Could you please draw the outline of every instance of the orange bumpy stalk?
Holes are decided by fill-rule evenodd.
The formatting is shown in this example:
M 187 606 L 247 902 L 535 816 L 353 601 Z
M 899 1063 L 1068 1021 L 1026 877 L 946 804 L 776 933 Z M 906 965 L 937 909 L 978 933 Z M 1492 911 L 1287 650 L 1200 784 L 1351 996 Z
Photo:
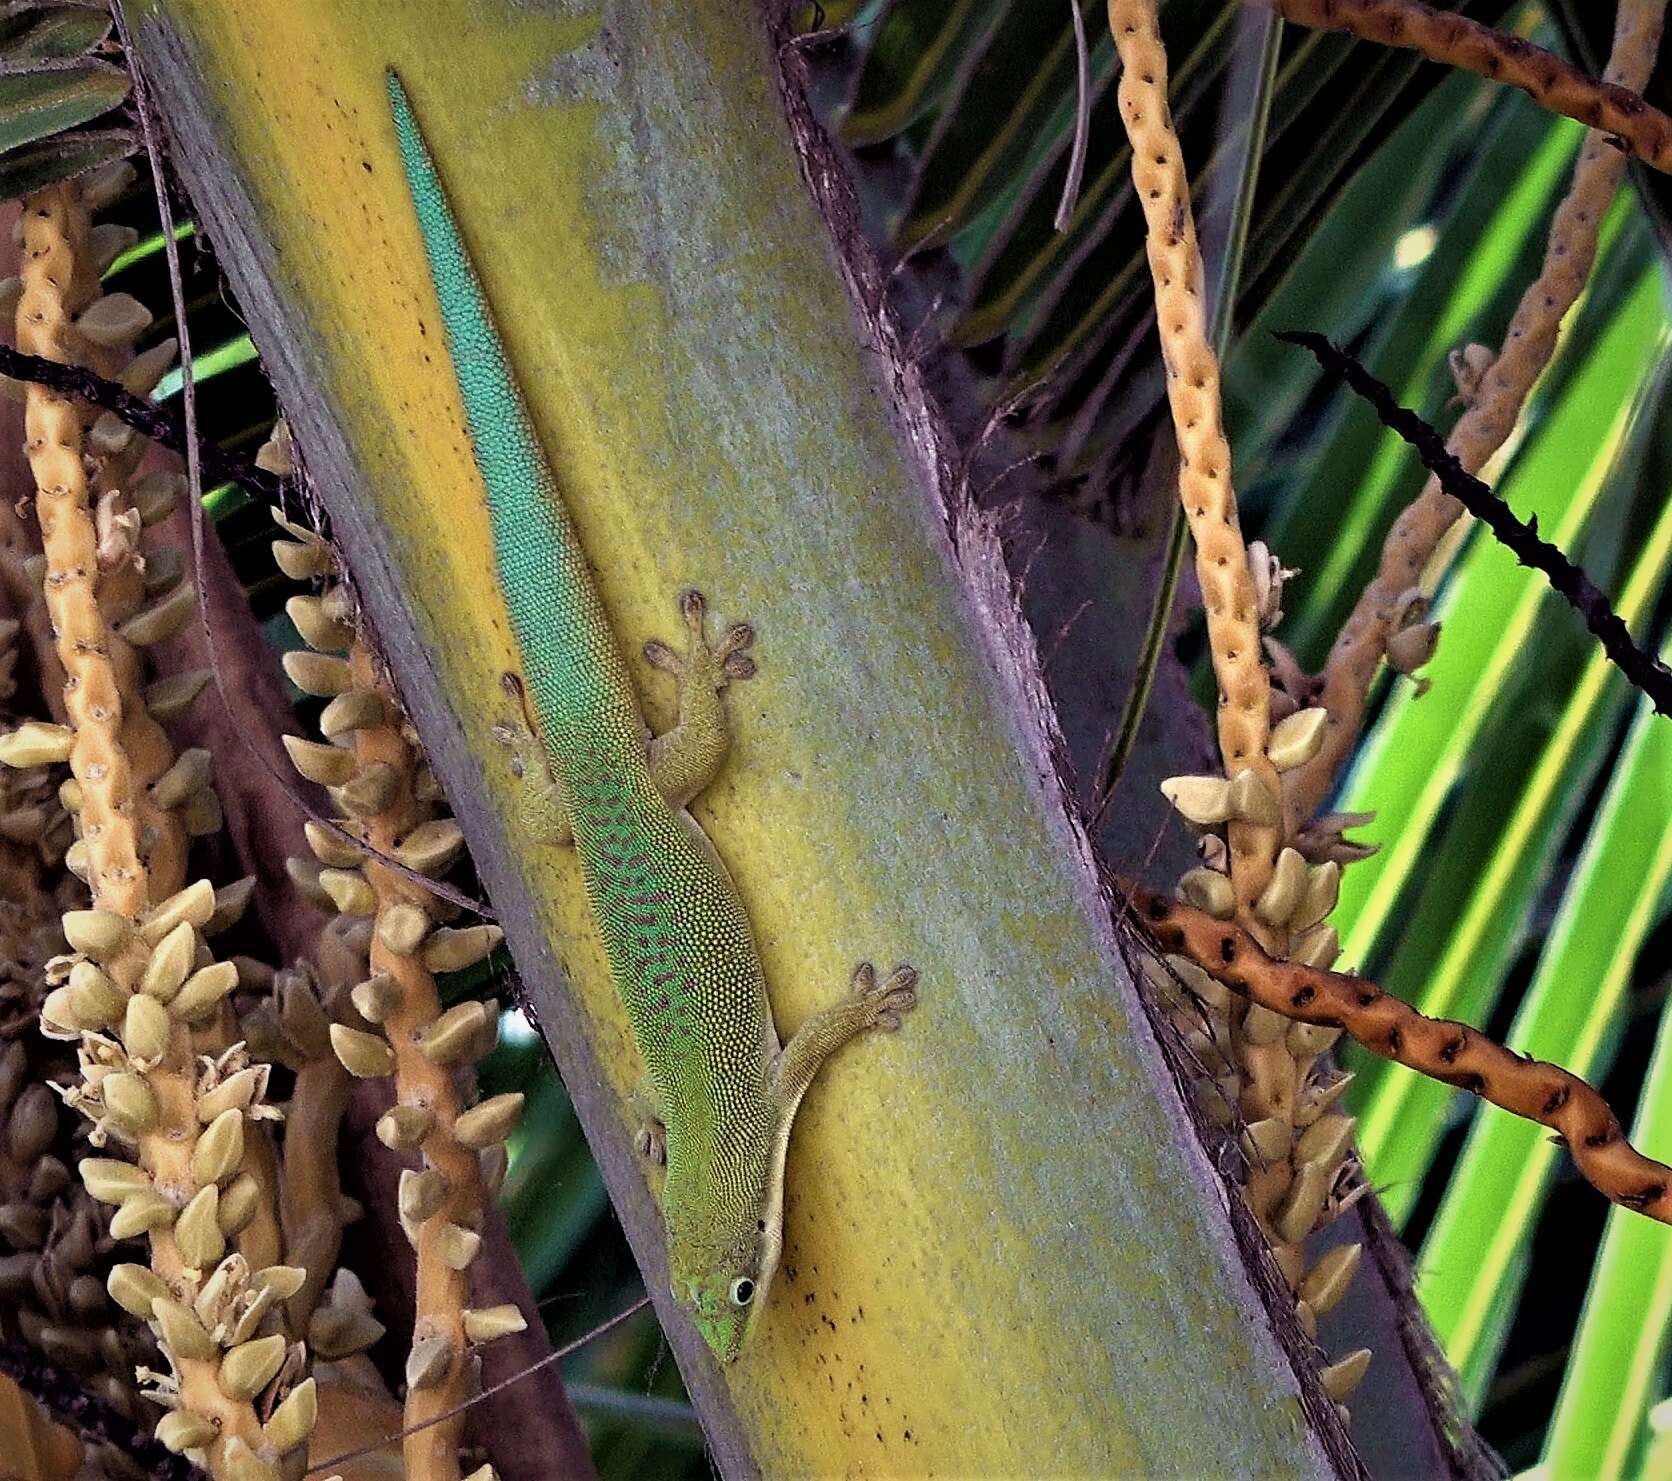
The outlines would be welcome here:
M 1279 841 L 1277 809 L 1281 794 L 1277 774 L 1266 754 L 1271 689 L 1262 654 L 1256 598 L 1233 491 L 1231 453 L 1222 428 L 1219 365 L 1207 337 L 1202 264 L 1193 221 L 1188 180 L 1168 104 L 1168 69 L 1153 0 L 1109 0 L 1109 25 L 1124 68 L 1119 85 L 1119 108 L 1132 145 L 1132 179 L 1146 216 L 1148 253 L 1170 405 L 1180 457 L 1179 494 L 1196 547 L 1195 567 L 1205 606 L 1214 668 L 1221 695 L 1216 724 L 1227 777 L 1248 771 L 1270 798 L 1269 814 L 1234 817 L 1229 829 L 1231 875 L 1242 920 L 1262 931 L 1253 908 L 1270 879 Z
M 1429 1017 L 1365 979 L 1274 959 L 1242 928 L 1128 882 L 1121 882 L 1144 929 L 1163 950 L 1187 958 L 1224 985 L 1270 1011 L 1300 1022 L 1342 1029 L 1368 1050 L 1558 1132 L 1583 1176 L 1611 1201 L 1672 1224 L 1672 1168 L 1639 1153 L 1625 1140 L 1619 1120 L 1591 1085 L 1560 1067 L 1518 1055 L 1465 1024 Z
M 395 1004 L 381 1025 L 395 1054 L 396 1105 L 427 1112 L 432 1126 L 420 1140 L 427 1176 L 438 1177 L 445 1192 L 408 1225 L 416 1253 L 415 1325 L 410 1353 L 405 1425 L 421 1425 L 467 1400 L 473 1386 L 463 1322 L 469 1298 L 468 1262 L 449 1261 L 443 1253 L 443 1238 L 474 1234 L 486 1197 L 477 1156 L 453 1134 L 462 1104 L 450 1065 L 430 1059 L 420 1047 L 442 1012 L 437 984 L 418 953 L 385 932 L 373 934 L 370 962 L 373 974 L 386 976 Z M 354 754 L 362 767 L 385 766 L 402 780 L 393 803 L 365 820 L 367 842 L 380 852 L 391 852 L 432 810 L 412 799 L 413 756 L 392 722 L 357 731 Z M 410 1435 L 405 1442 L 406 1469 L 413 1478 L 455 1481 L 461 1474 L 458 1453 L 463 1421 L 461 1416 Z M 400 908 L 422 912 L 434 898 L 384 866 L 369 860 L 363 868 L 384 919 Z M 368 649 L 356 642 L 349 662 L 357 693 L 385 693 Z
M 1107 18 L 1122 64 L 1118 106 L 1132 145 L 1132 176 L 1146 216 L 1148 254 L 1171 413 L 1180 456 L 1179 495 L 1193 538 L 1220 700 L 1216 724 L 1225 775 L 1212 816 L 1226 825 L 1226 846 L 1208 868 L 1192 871 L 1191 886 L 1223 898 L 1223 908 L 1278 956 L 1289 951 L 1288 909 L 1273 911 L 1271 891 L 1287 892 L 1292 881 L 1278 880 L 1282 814 L 1279 773 L 1271 755 L 1271 688 L 1261 642 L 1262 598 L 1239 527 L 1230 450 L 1222 428 L 1219 366 L 1207 336 L 1202 263 L 1191 212 L 1189 182 L 1168 106 L 1168 68 L 1154 0 L 1110 0 Z M 1356 1247 L 1340 1253 L 1322 1283 L 1308 1275 L 1302 1245 L 1306 1233 L 1344 1208 L 1352 1175 L 1349 1119 L 1329 1110 L 1329 1095 L 1307 1083 L 1330 1035 L 1280 1020 L 1225 997 L 1208 1013 L 1206 1025 L 1179 1025 L 1207 1078 L 1201 1093 L 1207 1115 L 1258 1128 L 1262 1156 L 1251 1165 L 1243 1192 L 1297 1296 L 1297 1318 L 1309 1335 L 1350 1277 Z M 1361 1375 L 1370 1355 L 1362 1350 L 1323 1370 L 1330 1394 L 1342 1399 Z
M 135 791 L 129 759 L 122 743 L 123 707 L 103 620 L 93 593 L 100 565 L 84 460 L 81 414 L 67 398 L 33 384 L 27 389 L 25 446 L 38 489 L 38 515 L 47 562 L 46 600 L 66 678 L 65 704 L 76 735 L 69 759 L 74 776 L 98 783 L 83 790 L 84 832 L 88 853 L 88 878 L 102 907 L 136 920 L 149 905 L 132 798 Z M 75 245 L 86 242 L 87 215 L 72 187 L 55 187 L 29 199 L 24 213 L 24 285 L 17 316 L 19 350 L 67 363 L 75 358 L 67 342 L 79 272 Z
M 1486 370 L 1447 442 L 1467 471 L 1477 473 L 1509 438 L 1527 397 L 1554 352 L 1561 322 L 1583 289 L 1594 262 L 1601 221 L 1623 177 L 1626 157 L 1595 131 L 1586 138 L 1568 192 L 1553 218 L 1543 268 L 1520 299 L 1497 357 Z M 1379 568 L 1341 630 L 1326 665 L 1321 703 L 1329 714 L 1323 744 L 1312 760 L 1285 775 L 1285 813 L 1291 834 L 1306 823 L 1327 794 L 1359 734 L 1369 689 L 1406 595 L 1417 586 L 1428 561 L 1463 509 L 1430 478 L 1418 498 L 1400 515 L 1385 540 Z M 1666 0 L 1621 0 L 1606 78 L 1631 88 L 1644 87 L 1654 65 L 1663 26 Z
M 1427 58 L 1518 87 L 1548 111 L 1573 118 L 1608 135 L 1657 170 L 1672 171 L 1672 118 L 1645 102 L 1638 90 L 1612 78 L 1598 82 L 1557 56 L 1522 39 L 1499 32 L 1459 14 L 1438 10 L 1417 0 L 1248 0 L 1249 4 L 1271 9 L 1294 23 L 1317 29 L 1344 31 L 1370 41 L 1419 52 Z

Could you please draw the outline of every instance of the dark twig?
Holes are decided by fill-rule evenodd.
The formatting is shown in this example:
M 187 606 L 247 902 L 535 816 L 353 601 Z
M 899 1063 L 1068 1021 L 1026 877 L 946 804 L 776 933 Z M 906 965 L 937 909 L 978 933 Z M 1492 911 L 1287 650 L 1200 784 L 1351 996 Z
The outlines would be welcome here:
M 62 364 L 0 344 L 0 373 L 20 381 L 36 383 L 62 394 L 71 395 L 111 413 L 150 440 L 183 455 L 188 447 L 183 416 L 177 408 L 161 406 L 131 393 L 121 384 L 74 365 Z M 209 442 L 200 442 L 198 450 L 204 467 L 214 479 L 236 482 L 272 505 L 281 502 L 281 481 L 252 463 Z
M 1626 625 L 1585 571 L 1537 534 L 1536 517 L 1524 522 L 1484 483 L 1467 472 L 1447 448 L 1442 435 L 1413 412 L 1401 406 L 1387 386 L 1372 375 L 1356 359 L 1320 334 L 1303 331 L 1282 331 L 1275 337 L 1311 351 L 1327 372 L 1341 379 L 1375 409 L 1380 420 L 1410 445 L 1447 494 L 1457 499 L 1524 565 L 1542 572 L 1556 591 L 1579 613 L 1608 656 L 1634 686 L 1648 696 L 1658 714 L 1672 717 L 1672 671 L 1634 642 Z
M 1089 73 L 1089 53 L 1085 25 L 1078 0 L 1070 0 L 1069 6 L 1076 51 L 1076 99 L 1075 122 L 1071 153 L 1062 194 L 1053 222 L 1054 229 L 1060 233 L 1067 230 L 1079 200 L 1089 139 L 1091 96 Z

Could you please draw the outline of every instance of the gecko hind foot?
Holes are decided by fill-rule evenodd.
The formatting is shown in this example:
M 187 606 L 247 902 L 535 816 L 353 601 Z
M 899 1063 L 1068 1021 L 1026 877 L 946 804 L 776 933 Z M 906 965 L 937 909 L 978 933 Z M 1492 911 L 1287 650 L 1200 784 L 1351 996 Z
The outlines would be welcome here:
M 715 692 L 723 691 L 731 682 L 749 679 L 757 672 L 755 662 L 747 651 L 756 638 L 753 628 L 744 622 L 732 625 L 717 645 L 710 645 L 706 632 L 706 603 L 702 593 L 694 589 L 684 589 L 679 595 L 678 602 L 688 633 L 686 648 L 683 656 L 658 640 L 647 641 L 643 650 L 644 657 L 652 666 L 675 675 L 681 682 L 690 685 L 705 684 Z
M 916 969 L 908 965 L 899 966 L 879 983 L 871 963 L 862 963 L 855 971 L 850 990 L 851 995 L 868 1009 L 870 1026 L 887 1033 L 900 1029 L 902 1016 L 916 1006 L 917 999 L 916 986 L 918 978 Z

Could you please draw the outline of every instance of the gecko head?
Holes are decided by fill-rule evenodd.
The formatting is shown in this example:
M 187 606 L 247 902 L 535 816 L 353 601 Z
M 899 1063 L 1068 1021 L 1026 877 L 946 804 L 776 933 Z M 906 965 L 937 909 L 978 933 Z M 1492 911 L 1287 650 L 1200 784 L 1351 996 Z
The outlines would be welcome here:
M 752 1334 L 765 1304 L 782 1243 L 779 1223 L 762 1208 L 755 1217 L 737 1221 L 738 1234 L 724 1239 L 693 1237 L 676 1222 L 670 1222 L 670 1270 L 673 1293 L 690 1314 L 701 1335 L 721 1364 L 734 1361 Z

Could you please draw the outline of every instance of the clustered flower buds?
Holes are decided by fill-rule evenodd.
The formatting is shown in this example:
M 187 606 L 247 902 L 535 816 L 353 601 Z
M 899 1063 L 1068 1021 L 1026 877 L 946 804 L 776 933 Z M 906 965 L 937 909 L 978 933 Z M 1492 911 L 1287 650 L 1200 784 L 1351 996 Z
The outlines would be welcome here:
M 1191 193 L 1167 103 L 1167 63 L 1154 0 L 1112 0 L 1108 21 L 1121 60 L 1120 115 L 1130 137 L 1134 187 L 1145 211 L 1168 395 L 1180 457 L 1179 494 L 1192 533 L 1219 699 L 1215 719 L 1225 774 L 1172 777 L 1160 788 L 1180 817 L 1201 835 L 1200 864 L 1179 878 L 1177 896 L 1214 920 L 1237 921 L 1274 953 L 1323 960 L 1338 948 L 1325 918 L 1336 904 L 1340 865 L 1333 859 L 1314 861 L 1297 846 L 1285 811 L 1287 778 L 1316 760 L 1330 731 L 1331 713 L 1317 702 L 1319 686 L 1270 633 L 1281 621 L 1283 586 L 1294 574 L 1261 542 L 1245 547 L 1240 534 L 1220 402 L 1218 365 L 1206 336 L 1200 284 L 1203 274 L 1190 208 Z M 1328 1108 L 1345 1083 L 1322 1060 L 1335 1036 L 1238 999 L 1181 954 L 1146 963 L 1146 973 L 1194 1065 L 1196 1098 L 1207 1120 L 1236 1135 L 1245 1163 L 1244 1195 L 1292 1289 L 1301 1327 L 1312 1336 L 1321 1305 L 1338 1301 L 1357 1255 L 1335 1258 L 1328 1280 L 1312 1280 L 1301 1247 L 1305 1237 L 1359 1197 L 1351 1118 Z M 1356 1353 L 1322 1370 L 1325 1392 L 1341 1401 L 1363 1373 L 1369 1353 Z
M 148 1240 L 149 1264 L 117 1263 L 105 1283 L 110 1301 L 151 1327 L 166 1368 L 140 1368 L 147 1396 L 167 1408 L 158 1436 L 224 1479 L 274 1481 L 300 1464 L 315 1413 L 304 1348 L 273 1327 L 270 1310 L 302 1273 L 268 1260 L 255 1270 L 237 1244 L 262 1214 L 267 1195 L 246 1160 L 253 1125 L 278 1114 L 266 1101 L 266 1070 L 222 1034 L 238 967 L 214 960 L 207 939 L 236 920 L 250 898 L 247 881 L 218 892 L 208 880 L 186 881 L 188 839 L 221 826 L 206 753 L 175 754 L 159 723 L 202 688 L 201 676 L 177 676 L 148 692 L 141 683 L 142 651 L 179 631 L 195 611 L 196 591 L 178 554 L 143 549 L 141 531 L 179 497 L 177 479 L 133 479 L 144 445 L 125 428 L 33 383 L 26 388 L 26 450 L 35 479 L 43 555 L 25 568 L 38 577 L 66 678 L 66 725 L 24 721 L 0 741 L 0 762 L 32 768 L 69 761 L 73 774 L 57 797 L 76 834 L 62 862 L 91 889 L 92 905 L 62 914 L 63 949 L 44 963 L 41 1032 L 74 1048 L 79 1075 L 51 1083 L 88 1121 L 92 1150 L 131 1153 L 134 1161 L 94 1154 L 78 1164 L 87 1195 L 110 1208 L 110 1237 Z M 118 170 L 36 192 L 22 210 L 23 275 L 16 306 L 19 348 L 153 387 L 168 355 L 131 353 L 150 316 L 126 294 L 100 295 L 94 263 L 120 249 L 121 235 L 93 231 L 87 210 L 120 182 Z
M 405 1367 L 407 1426 L 422 1424 L 462 1404 L 475 1384 L 474 1348 L 525 1328 L 516 1306 L 470 1307 L 468 1272 L 481 1251 L 481 1214 L 505 1175 L 505 1143 L 521 1115 L 522 1095 L 502 1094 L 472 1106 L 473 1066 L 496 1042 L 498 1015 L 490 1004 L 468 999 L 443 1010 L 434 976 L 477 966 L 498 946 L 502 932 L 490 924 L 452 925 L 456 907 L 423 885 L 451 868 L 465 847 L 459 824 L 438 811 L 439 789 L 421 758 L 416 737 L 354 625 L 353 603 L 337 576 L 335 555 L 317 535 L 275 514 L 287 537 L 273 547 L 280 567 L 299 578 L 327 582 L 321 594 L 293 598 L 287 608 L 309 648 L 286 655 L 285 671 L 302 691 L 327 701 L 319 723 L 322 739 L 284 738 L 297 771 L 326 788 L 338 815 L 335 829 L 311 823 L 305 831 L 312 858 L 289 860 L 290 875 L 317 905 L 367 929 L 368 973 L 347 994 L 358 1021 L 333 1021 L 326 1026 L 331 1050 L 349 1075 L 362 1080 L 392 1079 L 393 1100 L 375 1128 L 384 1145 L 415 1160 L 400 1175 L 397 1214 L 418 1260 L 418 1311 Z M 459 1419 L 448 1419 L 408 1443 L 407 1472 L 418 1481 L 438 1476 L 436 1456 L 456 1454 Z M 312 1333 L 321 1351 L 334 1350 L 357 1323 L 365 1331 L 371 1316 L 335 1298 L 316 1313 Z

